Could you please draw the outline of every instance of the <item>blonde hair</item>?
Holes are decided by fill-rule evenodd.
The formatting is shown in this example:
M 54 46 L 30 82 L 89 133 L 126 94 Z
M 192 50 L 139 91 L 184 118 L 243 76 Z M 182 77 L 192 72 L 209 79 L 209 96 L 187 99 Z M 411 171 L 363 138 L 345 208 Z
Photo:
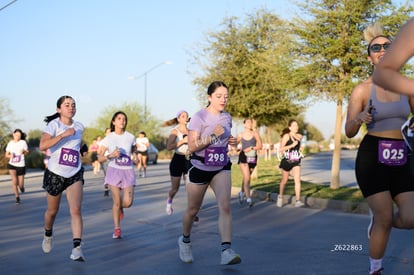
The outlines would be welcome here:
M 367 42 L 367 52 L 369 57 L 371 53 L 370 50 L 370 49 L 372 41 L 376 39 L 377 38 L 382 37 L 387 39 L 391 41 L 391 40 L 388 36 L 384 35 L 383 28 L 381 24 L 382 23 L 376 22 L 372 25 L 368 26 L 367 27 L 363 32 L 365 41 Z
M 373 25 L 367 26 L 367 28 L 363 31 L 364 37 L 364 38 L 369 45 L 371 41 L 378 37 L 384 36 L 383 31 L 383 29 L 381 23 L 377 22 L 376 21 Z

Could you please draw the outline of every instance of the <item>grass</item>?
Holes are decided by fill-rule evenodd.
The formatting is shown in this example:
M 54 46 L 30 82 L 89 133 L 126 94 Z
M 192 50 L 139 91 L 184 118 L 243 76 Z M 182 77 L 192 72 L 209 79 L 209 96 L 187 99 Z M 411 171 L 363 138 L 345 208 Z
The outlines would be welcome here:
M 328 186 L 301 181 L 301 197 L 310 197 L 326 199 L 342 200 L 356 202 L 363 202 L 364 200 L 361 191 L 357 188 L 341 187 L 337 189 L 332 189 Z M 274 193 L 279 193 L 279 190 L 281 175 L 279 167 L 279 161 L 274 158 L 273 159 L 266 161 L 259 159 L 257 168 L 258 170 L 258 177 L 251 180 L 251 189 Z M 237 164 L 233 164 L 232 171 L 232 181 L 234 187 L 241 187 L 242 177 L 240 169 Z M 290 178 L 285 188 L 284 195 L 294 195 L 294 183 L 292 178 Z

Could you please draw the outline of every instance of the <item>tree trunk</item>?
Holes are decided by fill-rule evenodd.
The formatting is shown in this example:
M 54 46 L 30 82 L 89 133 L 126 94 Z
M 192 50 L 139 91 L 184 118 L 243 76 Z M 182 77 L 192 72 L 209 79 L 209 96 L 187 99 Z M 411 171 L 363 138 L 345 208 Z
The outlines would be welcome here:
M 334 148 L 332 161 L 331 174 L 331 179 L 330 188 L 332 189 L 336 189 L 340 187 L 340 164 L 341 144 L 342 122 L 342 100 L 338 100 L 337 102 L 336 115 L 336 120 L 334 138 Z

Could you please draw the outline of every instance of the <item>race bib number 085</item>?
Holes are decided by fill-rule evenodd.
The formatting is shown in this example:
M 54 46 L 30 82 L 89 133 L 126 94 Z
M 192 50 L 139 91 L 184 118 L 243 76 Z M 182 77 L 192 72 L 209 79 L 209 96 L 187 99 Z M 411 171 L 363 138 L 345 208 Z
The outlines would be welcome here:
M 385 140 L 381 140 L 380 142 L 379 140 L 378 155 L 378 161 L 383 164 L 391 166 L 399 166 L 404 165 L 407 161 L 407 148 L 404 142 L 404 141 Z
M 59 164 L 67 166 L 76 167 L 78 167 L 79 163 L 79 151 L 67 148 L 62 148 L 61 151 L 59 159 Z

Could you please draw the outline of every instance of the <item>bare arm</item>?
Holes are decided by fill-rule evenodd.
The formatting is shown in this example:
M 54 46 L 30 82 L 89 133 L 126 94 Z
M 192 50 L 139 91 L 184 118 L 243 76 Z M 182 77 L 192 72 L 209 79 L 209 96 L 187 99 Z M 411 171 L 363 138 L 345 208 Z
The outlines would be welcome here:
M 373 79 L 375 83 L 387 90 L 407 95 L 414 95 L 414 80 L 407 78 L 400 73 L 400 70 L 403 66 L 414 54 L 414 18 L 410 19 L 400 30 L 392 44 L 378 64 L 376 65 L 373 76 Z
M 177 131 L 175 129 L 173 130 L 172 130 L 169 136 L 167 143 L 167 150 L 173 150 L 179 147 L 184 144 L 188 143 L 188 137 L 184 137 L 183 139 L 176 142 L 177 135 Z
M 255 145 L 254 150 L 261 150 L 263 146 L 261 138 L 258 132 L 255 132 L 256 146 Z
M 212 137 L 213 133 L 218 139 L 224 132 L 224 128 L 220 125 L 217 125 L 211 135 L 203 138 L 201 138 L 200 133 L 196 131 L 189 130 L 188 137 L 188 143 L 189 149 L 191 152 L 195 152 L 199 151 L 203 149 L 209 145 L 214 142 L 214 138 Z M 234 137 L 234 142 L 236 142 L 236 140 Z
M 348 138 L 352 138 L 358 133 L 362 123 L 370 123 L 372 120 L 372 116 L 368 111 L 369 101 L 371 82 L 367 81 L 363 83 L 358 85 L 352 92 L 349 101 L 348 105 L 347 116 L 345 126 L 345 133 Z
M 52 136 L 49 134 L 44 132 L 41 137 L 39 148 L 40 151 L 45 151 L 51 147 L 55 145 L 63 139 L 68 136 L 74 135 L 75 133 L 75 129 L 73 128 L 68 128 L 62 133 L 56 136 Z

